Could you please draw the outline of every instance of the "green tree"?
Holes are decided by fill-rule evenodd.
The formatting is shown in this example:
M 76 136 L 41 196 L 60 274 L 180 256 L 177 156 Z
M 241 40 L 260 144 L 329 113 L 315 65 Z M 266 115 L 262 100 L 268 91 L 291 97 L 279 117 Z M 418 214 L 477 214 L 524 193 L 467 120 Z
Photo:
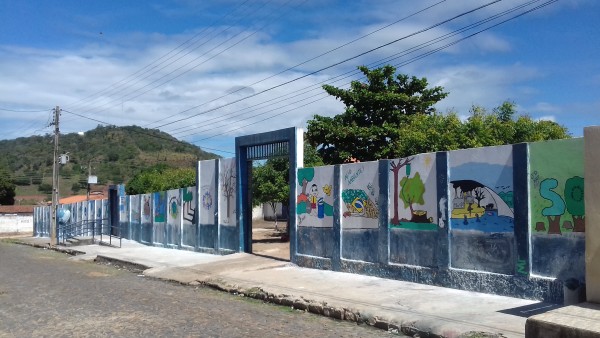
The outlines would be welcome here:
M 81 190 L 82 186 L 81 187 L 80 183 L 76 182 L 74 183 L 73 183 L 71 187 L 71 191 L 75 194 L 76 194 Z
M 371 70 L 364 66 L 357 68 L 366 76 L 366 82 L 352 81 L 350 89 L 337 88 L 329 85 L 323 86 L 324 90 L 344 103 L 346 107 L 344 113 L 331 117 L 315 115 L 313 119 L 308 121 L 307 136 L 310 143 L 317 148 L 319 153 L 326 163 L 331 164 L 344 162 L 352 158 L 356 158 L 362 161 L 400 157 L 394 146 L 389 142 L 403 136 L 400 132 L 399 127 L 407 122 L 406 116 L 431 114 L 435 112 L 433 105 L 447 96 L 442 87 L 428 88 L 428 81 L 424 78 L 419 79 L 402 74 L 395 75 L 396 68 L 388 65 L 381 68 Z
M 278 170 L 274 167 L 272 162 L 267 162 L 267 163 L 253 168 L 252 177 L 252 201 L 254 206 L 255 206 L 265 203 L 271 207 L 275 217 L 275 227 L 277 230 L 278 226 L 276 207 L 277 203 L 281 203 L 284 205 L 288 205 L 289 193 L 290 192 L 289 185 L 286 181 L 284 173 Z
M 16 196 L 15 189 L 15 184 L 11 180 L 6 170 L 0 170 L 0 205 L 13 205 L 15 201 L 14 197 Z
M 43 193 L 47 194 L 51 194 L 53 189 L 52 185 L 48 183 L 43 183 L 38 186 L 38 190 Z
M 126 192 L 130 195 L 164 191 L 192 186 L 196 185 L 196 172 L 194 168 L 170 168 L 163 164 L 154 166 L 143 171 L 134 176 L 126 185 Z
M 441 87 L 428 88 L 427 80 L 400 74 L 394 76 L 395 68 L 391 66 L 370 70 L 365 67 L 358 67 L 366 77 L 366 82 L 353 81 L 349 89 L 342 89 L 331 86 L 324 86 L 325 91 L 340 100 L 346 107 L 343 113 L 332 117 L 316 115 L 308 122 L 307 139 L 317 150 L 327 164 L 345 163 L 354 158 L 363 161 L 376 160 L 386 158 L 403 158 L 420 153 L 558 139 L 569 138 L 570 134 L 566 128 L 552 121 L 537 121 L 526 115 L 517 115 L 517 105 L 508 99 L 489 112 L 483 107 L 475 105 L 471 108 L 469 117 L 464 121 L 454 112 L 443 114 L 437 113 L 433 106 L 448 95 Z

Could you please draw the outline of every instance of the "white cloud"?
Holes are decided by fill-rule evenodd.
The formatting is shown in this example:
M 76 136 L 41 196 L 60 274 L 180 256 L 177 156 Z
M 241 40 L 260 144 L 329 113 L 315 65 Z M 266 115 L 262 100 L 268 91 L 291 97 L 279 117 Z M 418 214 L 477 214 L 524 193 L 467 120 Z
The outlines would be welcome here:
M 544 115 L 546 116 L 542 116 L 535 118 L 535 120 L 540 121 L 550 121 L 554 122 L 556 121 L 556 117 L 552 115 Z
M 194 115 L 200 115 L 160 128 L 187 139 L 196 139 L 216 135 L 214 143 L 231 144 L 231 136 L 295 126 L 301 127 L 315 114 L 330 116 L 344 111 L 343 104 L 330 97 L 310 104 L 322 91 L 320 83 L 361 65 L 371 63 L 432 39 L 504 9 L 510 8 L 523 1 L 503 1 L 470 16 L 399 42 L 341 65 L 277 88 L 270 88 L 406 35 L 479 5 L 480 1 L 448 1 L 419 16 L 395 25 L 291 71 L 276 75 L 283 70 L 359 37 L 426 5 L 410 1 L 383 1 L 376 6 L 371 2 L 356 2 L 356 12 L 343 12 L 338 16 L 322 13 L 310 17 L 303 35 L 279 42 L 276 29 L 251 34 L 242 27 L 234 27 L 210 41 L 200 40 L 195 45 L 206 44 L 195 50 L 170 56 L 165 65 L 148 68 L 152 75 L 136 73 L 141 67 L 170 52 L 182 42 L 200 32 L 200 28 L 174 34 L 160 33 L 125 32 L 92 39 L 85 45 L 55 49 L 0 46 L 0 74 L 4 75 L 0 87 L 0 106 L 39 109 L 60 106 L 95 119 L 121 125 L 133 124 L 155 126 Z M 486 32 L 424 60 L 401 67 L 400 72 L 428 77 L 430 84 L 443 86 L 451 94 L 436 106 L 441 110 L 453 109 L 464 115 L 474 103 L 491 109 L 507 99 L 528 103 L 529 111 L 561 119 L 566 108 L 536 96 L 541 93 L 535 82 L 544 76 L 544 71 L 535 64 L 521 63 L 510 56 L 517 48 L 512 37 L 493 30 Z M 80 131 L 95 127 L 99 123 L 64 113 L 64 130 Z M 117 87 L 79 103 L 81 99 L 110 87 L 130 74 L 137 74 L 136 81 L 128 81 Z M 166 16 L 198 15 L 178 8 L 156 7 Z M 11 115 L 11 122 L 27 125 L 27 116 Z M 392 63 L 397 63 L 435 48 L 431 46 Z M 269 90 L 255 97 L 235 103 L 230 103 L 265 90 Z M 249 37 L 230 50 L 222 50 L 245 37 Z M 581 6 L 585 1 L 569 1 L 566 6 Z M 346 78 L 333 85 L 343 86 L 353 78 Z M 185 71 L 182 75 L 156 88 L 156 84 L 164 82 Z M 315 89 L 305 94 L 298 94 L 307 87 Z M 306 8 L 315 9 L 318 5 L 306 3 Z M 500 61 L 491 59 L 499 55 L 507 59 Z M 224 105 L 228 105 L 216 111 L 207 111 Z M 219 32 L 226 26 L 213 28 Z M 25 131 L 32 133 L 35 127 Z
M 459 113 L 466 114 L 472 105 L 478 105 L 489 108 L 497 106 L 507 99 L 513 100 L 518 103 L 521 99 L 520 95 L 527 95 L 527 93 L 519 93 L 514 91 L 515 87 L 539 76 L 539 72 L 534 68 L 517 64 L 509 66 L 493 66 L 486 64 L 463 64 L 465 65 L 440 67 L 429 72 L 426 76 L 433 86 L 442 86 L 449 93 L 448 97 L 437 104 L 437 108 L 442 111 L 453 109 Z

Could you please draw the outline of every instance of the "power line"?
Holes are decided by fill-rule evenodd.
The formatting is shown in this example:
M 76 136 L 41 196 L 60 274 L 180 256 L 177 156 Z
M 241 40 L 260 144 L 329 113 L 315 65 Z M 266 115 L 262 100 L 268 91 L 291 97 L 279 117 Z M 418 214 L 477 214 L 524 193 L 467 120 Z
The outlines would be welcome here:
M 17 110 L 5 108 L 0 108 L 1 111 L 15 112 L 18 113 L 34 113 L 47 112 L 52 110 L 53 109 L 35 110 Z
M 193 118 L 234 104 L 265 93 L 281 87 L 326 70 L 360 57 L 400 41 L 427 31 L 459 18 L 496 3 L 502 0 L 496 0 L 483 5 L 457 15 L 445 20 L 439 22 L 426 28 L 422 29 L 386 43 L 335 63 L 290 80 L 268 88 L 253 94 L 244 97 L 205 111 L 183 118 L 159 125 L 156 128 L 162 127 Z M 198 108 L 203 105 L 197 105 L 181 112 L 178 114 Z
M 129 131 L 149 136 L 167 141 L 178 143 L 183 145 L 190 146 L 191 144 L 187 142 L 174 139 L 170 139 L 162 136 L 156 135 L 139 130 L 131 129 L 127 131 Z M 104 125 L 118 127 L 111 124 L 100 120 L 83 115 L 66 110 L 62 108 L 62 112 L 64 112 L 83 118 L 94 121 L 100 123 Z M 207 149 L 224 153 L 235 154 L 234 152 L 227 151 L 213 148 L 205 147 L 201 147 L 201 149 Z
M 556 0 L 552 1 L 549 1 L 546 3 L 537 7 L 534 9 L 529 10 L 510 19 L 503 21 L 502 22 L 487 28 L 469 36 L 462 39 L 460 39 L 454 42 L 443 47 L 443 48 L 447 48 L 447 47 L 457 43 L 482 32 L 482 31 L 487 30 L 494 27 L 507 21 L 523 15 L 537 9 L 547 5 L 551 3 L 556 2 Z M 430 52 L 422 54 L 410 62 L 413 62 L 431 54 L 442 49 L 437 49 L 437 50 Z M 250 125 L 264 121 L 265 120 L 261 120 L 261 121 L 246 125 L 246 126 Z M 105 124 L 107 123 L 103 122 L 102 122 L 98 120 L 94 120 Z M 246 127 L 244 126 L 243 126 L 239 128 L 241 128 Z M 200 140 L 198 140 L 194 142 L 198 142 Z M 215 136 L 211 136 L 213 137 L 217 136 L 216 134 Z M 86 118 L 88 117 L 83 117 Z
M 368 33 L 329 50 L 304 61 L 272 75 L 250 84 L 243 86 L 236 90 L 228 93 L 219 97 L 203 103 L 202 105 L 208 104 L 234 94 L 242 90 L 246 87 L 251 87 L 277 76 L 322 57 L 351 44 L 372 35 L 393 25 L 422 13 L 446 1 L 447 0 L 442 0 L 395 21 Z M 146 125 L 149 125 L 160 122 L 181 114 L 186 111 L 177 113 L 156 121 L 150 123 Z
M 202 34 L 215 25 L 220 22 L 246 4 L 250 0 L 245 0 L 232 11 L 225 14 L 207 26 L 199 32 L 195 34 L 165 54 L 154 60 L 135 72 L 97 92 L 91 94 L 82 99 L 76 101 L 69 106 L 71 109 L 79 105 L 77 104 L 95 96 L 99 96 L 101 94 L 110 92 L 115 89 L 119 88 L 135 79 L 140 73 L 145 74 L 160 65 L 170 60 L 181 53 L 187 48 L 180 48 L 195 40 L 200 38 Z M 192 48 L 196 43 L 196 42 L 192 43 Z M 161 62 L 164 58 L 168 59 Z M 192 49 L 193 50 L 198 48 L 199 46 Z M 177 51 L 173 56 L 171 54 Z M 95 99 L 90 102 L 96 101 Z M 166 57 L 170 55 L 170 57 Z
M 551 0 L 537 6 L 493 25 L 469 35 L 428 52 L 419 55 L 413 58 L 396 65 L 394 66 L 401 67 L 419 60 L 474 36 L 504 23 L 551 4 L 558 0 Z M 294 108 L 264 119 L 229 130 L 226 132 L 230 132 L 234 130 L 238 130 L 267 120 L 306 106 L 320 100 L 324 99 L 324 97 L 310 102 L 299 107 Z M 485 19 L 482 23 L 478 23 L 476 26 L 480 25 L 491 20 L 515 11 L 533 3 L 541 1 L 539 0 L 533 0 L 526 4 L 525 6 L 521 5 L 509 10 L 505 11 L 500 14 L 495 15 L 491 18 Z M 267 113 L 284 107 L 280 107 L 269 111 L 242 119 L 237 121 L 247 120 Z M 209 139 L 220 135 L 216 133 L 215 135 L 191 141 L 193 143 Z M 312 98 L 308 97 L 294 103 L 300 102 Z M 455 35 L 459 33 L 454 32 L 449 34 Z M 213 127 L 210 129 L 219 128 L 217 127 Z M 313 95 L 315 97 L 319 95 Z
M 200 59 L 217 48 L 236 38 L 242 34 L 243 32 L 238 33 L 220 43 L 208 51 L 175 69 L 128 94 L 119 97 L 101 105 L 94 108 L 103 107 L 116 102 L 118 103 L 95 112 L 101 112 L 122 103 L 138 97 L 173 80 L 182 76 L 188 73 L 225 52 L 238 45 L 257 33 L 269 24 L 267 22 L 258 29 L 249 34 L 201 62 L 186 70 L 166 80 L 155 85 L 152 85 L 163 79 L 171 75 L 185 67 Z M 152 87 L 140 93 L 132 96 L 133 93 L 136 93 L 150 86 Z M 292 0 L 289 0 L 279 7 L 283 7 Z M 88 112 L 94 109 L 93 107 L 83 112 Z M 273 11 L 269 14 L 273 15 L 276 11 Z M 301 1 L 305 2 L 306 0 Z

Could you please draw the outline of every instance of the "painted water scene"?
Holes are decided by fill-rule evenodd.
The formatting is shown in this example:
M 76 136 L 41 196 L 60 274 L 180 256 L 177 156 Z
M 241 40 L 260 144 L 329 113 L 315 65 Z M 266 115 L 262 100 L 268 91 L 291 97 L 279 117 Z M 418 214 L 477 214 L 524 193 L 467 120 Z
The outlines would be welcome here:
M 452 210 L 451 215 L 453 228 L 463 230 L 478 230 L 488 232 L 513 232 L 514 228 L 513 198 L 512 191 L 503 191 L 509 187 L 496 187 L 497 191 L 478 182 L 473 180 L 459 180 L 450 182 L 452 195 Z
M 449 188 L 451 228 L 455 230 L 470 230 L 491 233 L 514 233 L 513 171 L 512 154 L 512 146 L 499 146 L 495 147 L 473 149 L 462 151 L 454 151 L 450 153 L 450 177 Z

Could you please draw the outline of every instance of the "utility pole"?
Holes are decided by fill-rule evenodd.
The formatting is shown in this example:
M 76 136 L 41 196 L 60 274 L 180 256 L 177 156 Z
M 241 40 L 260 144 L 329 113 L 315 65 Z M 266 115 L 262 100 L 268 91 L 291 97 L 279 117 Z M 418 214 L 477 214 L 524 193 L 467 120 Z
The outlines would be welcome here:
M 90 181 L 92 169 L 91 166 L 92 160 L 89 160 L 88 163 L 88 171 L 87 188 L 87 196 L 86 200 L 89 201 L 90 195 L 91 183 Z
M 57 230 L 57 208 L 59 200 L 59 184 L 58 180 L 59 174 L 59 161 L 58 157 L 59 141 L 59 122 L 60 110 L 59 106 L 56 106 L 54 112 L 54 122 L 51 124 L 55 126 L 54 135 L 53 175 L 52 210 L 52 216 L 50 234 L 50 244 L 52 245 L 56 244 Z

